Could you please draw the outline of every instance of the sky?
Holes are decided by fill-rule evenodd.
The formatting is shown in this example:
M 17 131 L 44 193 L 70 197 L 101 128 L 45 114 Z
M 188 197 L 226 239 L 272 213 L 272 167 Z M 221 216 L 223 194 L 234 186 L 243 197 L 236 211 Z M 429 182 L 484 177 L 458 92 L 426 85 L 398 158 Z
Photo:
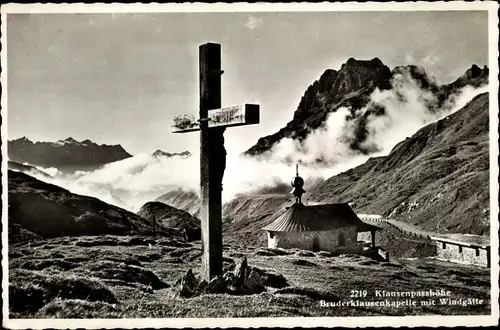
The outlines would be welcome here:
M 482 67 L 488 63 L 488 31 L 487 12 L 300 12 L 89 14 L 7 14 L 7 41 L 8 139 L 25 136 L 35 141 L 54 141 L 71 137 L 80 141 L 88 138 L 99 144 L 120 144 L 130 153 L 151 153 L 157 149 L 174 153 L 199 147 L 199 133 L 172 134 L 171 122 L 175 115 L 187 113 L 197 115 L 199 98 L 198 65 L 198 46 L 207 42 L 221 43 L 222 47 L 222 105 L 227 106 L 245 103 L 255 103 L 261 105 L 261 124 L 227 129 L 225 135 L 227 152 L 241 153 L 254 144 L 260 137 L 274 133 L 291 119 L 306 89 L 327 69 L 337 69 L 351 57 L 361 60 L 377 57 L 391 69 L 398 65 L 414 64 L 421 65 L 442 84 L 453 81 L 475 63 Z

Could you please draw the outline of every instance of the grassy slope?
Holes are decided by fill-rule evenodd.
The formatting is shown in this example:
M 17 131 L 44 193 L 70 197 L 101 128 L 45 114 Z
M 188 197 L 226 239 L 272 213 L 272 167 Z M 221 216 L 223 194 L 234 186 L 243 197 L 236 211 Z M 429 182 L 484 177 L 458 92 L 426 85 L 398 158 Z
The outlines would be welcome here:
M 344 201 L 353 201 L 356 211 L 366 213 L 379 213 L 412 223 L 430 231 L 468 233 L 483 235 L 489 234 L 489 140 L 488 130 L 489 120 L 488 94 L 480 94 L 462 109 L 444 119 L 424 127 L 411 137 L 399 143 L 388 156 L 370 160 L 365 164 L 331 178 L 311 189 L 307 199 L 322 203 Z
M 170 191 L 158 197 L 155 201 L 161 202 L 187 212 L 196 217 L 198 214 L 200 205 L 200 201 L 196 192 L 192 191 L 188 191 L 181 189 L 175 189 L 177 190 Z
M 19 233 L 23 231 L 49 237 L 64 235 L 121 234 L 150 232 L 150 224 L 141 217 L 130 212 L 103 202 L 95 198 L 73 194 L 69 191 L 54 185 L 40 181 L 26 174 L 9 170 L 8 175 L 9 232 L 9 240 L 14 241 L 20 238 Z
M 317 253 L 307 257 L 291 249 L 277 255 L 262 256 L 259 249 L 224 246 L 225 266 L 229 268 L 244 254 L 248 257 L 249 265 L 278 272 L 286 277 L 289 287 L 280 290 L 268 287 L 266 292 L 249 296 L 205 295 L 189 299 L 175 297 L 174 284 L 190 267 L 198 275 L 201 253 L 199 245 L 186 243 L 167 238 L 152 238 L 133 236 L 83 236 L 48 239 L 30 245 L 24 244 L 10 245 L 9 250 L 9 284 L 10 318 L 36 317 L 41 318 L 59 317 L 74 318 L 156 317 L 238 317 L 293 316 L 408 315 L 451 314 L 489 314 L 489 273 L 487 269 L 475 268 L 428 259 L 385 262 L 379 263 L 360 256 L 347 255 L 331 258 Z M 450 290 L 452 298 L 478 298 L 486 300 L 481 306 L 455 306 L 379 307 L 348 307 L 320 308 L 319 300 L 332 299 L 351 300 L 350 294 L 353 289 L 368 290 L 368 297 L 358 300 L 363 301 L 385 299 L 374 297 L 374 290 L 405 291 L 427 290 L 431 288 Z
M 200 227 L 200 221 L 187 212 L 165 204 L 157 201 L 153 202 L 149 202 L 143 205 L 137 214 L 151 223 L 152 223 L 153 219 L 157 221 L 157 225 L 158 224 L 164 227 L 173 228 L 183 229 L 187 228 L 192 229 Z
M 11 161 L 8 161 L 8 169 L 25 173 L 29 174 L 30 173 L 34 173 L 32 174 L 38 175 L 47 179 L 51 179 L 53 177 L 52 176 L 43 171 L 42 171 L 35 167 L 30 165 L 26 165 Z
M 280 208 L 284 208 L 285 204 L 289 204 L 293 196 L 289 194 L 279 193 L 282 191 L 260 191 L 255 194 L 240 195 L 223 205 L 223 221 L 224 241 L 234 243 L 239 245 L 262 246 L 267 245 L 267 240 L 265 232 L 260 229 L 269 223 L 266 218 Z M 199 200 L 195 193 L 187 192 L 180 190 L 176 190 L 160 196 L 157 200 L 177 208 L 191 213 L 196 216 L 199 209 Z

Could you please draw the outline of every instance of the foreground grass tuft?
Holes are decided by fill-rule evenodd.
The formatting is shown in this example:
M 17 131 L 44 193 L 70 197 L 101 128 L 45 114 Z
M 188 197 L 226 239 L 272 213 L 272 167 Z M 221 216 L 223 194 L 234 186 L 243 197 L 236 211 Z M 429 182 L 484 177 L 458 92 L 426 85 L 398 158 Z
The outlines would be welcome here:
M 89 301 L 77 299 L 57 299 L 50 302 L 38 311 L 35 317 L 40 318 L 97 318 L 104 314 L 109 318 L 120 317 L 119 309 L 116 305 L 98 301 Z
M 101 260 L 89 266 L 87 270 L 94 276 L 104 279 L 112 279 L 121 280 L 127 282 L 135 282 L 150 286 L 154 289 L 161 289 L 169 287 L 169 285 L 160 280 L 157 275 L 152 272 L 152 271 L 142 267 L 117 263 L 111 261 Z
M 10 272 L 9 280 L 11 284 L 9 287 L 9 298 L 11 309 L 17 312 L 32 312 L 39 309 L 44 304 L 55 298 L 81 299 L 92 301 L 100 301 L 112 303 L 119 303 L 113 292 L 100 281 L 90 277 L 83 277 L 72 274 L 49 274 L 40 272 L 18 269 Z

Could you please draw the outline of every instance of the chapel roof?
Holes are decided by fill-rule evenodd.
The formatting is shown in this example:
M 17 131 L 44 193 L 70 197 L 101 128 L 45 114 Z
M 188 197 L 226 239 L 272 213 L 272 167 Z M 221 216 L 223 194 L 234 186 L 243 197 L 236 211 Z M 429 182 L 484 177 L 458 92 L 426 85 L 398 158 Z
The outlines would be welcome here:
M 296 203 L 284 210 L 280 210 L 270 217 L 271 223 L 263 228 L 265 230 L 279 232 L 297 232 L 320 231 L 327 231 L 345 227 L 354 226 L 361 232 L 375 230 L 380 230 L 381 228 L 364 222 L 360 220 L 350 206 L 346 203 L 327 204 L 306 206 L 301 203 Z

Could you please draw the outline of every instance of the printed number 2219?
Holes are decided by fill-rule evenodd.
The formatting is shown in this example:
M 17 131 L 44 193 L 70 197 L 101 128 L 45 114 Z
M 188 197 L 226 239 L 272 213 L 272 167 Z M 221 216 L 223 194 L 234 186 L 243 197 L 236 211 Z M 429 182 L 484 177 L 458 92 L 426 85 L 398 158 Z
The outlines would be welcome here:
M 366 297 L 367 295 L 367 290 L 351 290 L 350 293 L 350 297 L 353 298 L 357 298 Z

